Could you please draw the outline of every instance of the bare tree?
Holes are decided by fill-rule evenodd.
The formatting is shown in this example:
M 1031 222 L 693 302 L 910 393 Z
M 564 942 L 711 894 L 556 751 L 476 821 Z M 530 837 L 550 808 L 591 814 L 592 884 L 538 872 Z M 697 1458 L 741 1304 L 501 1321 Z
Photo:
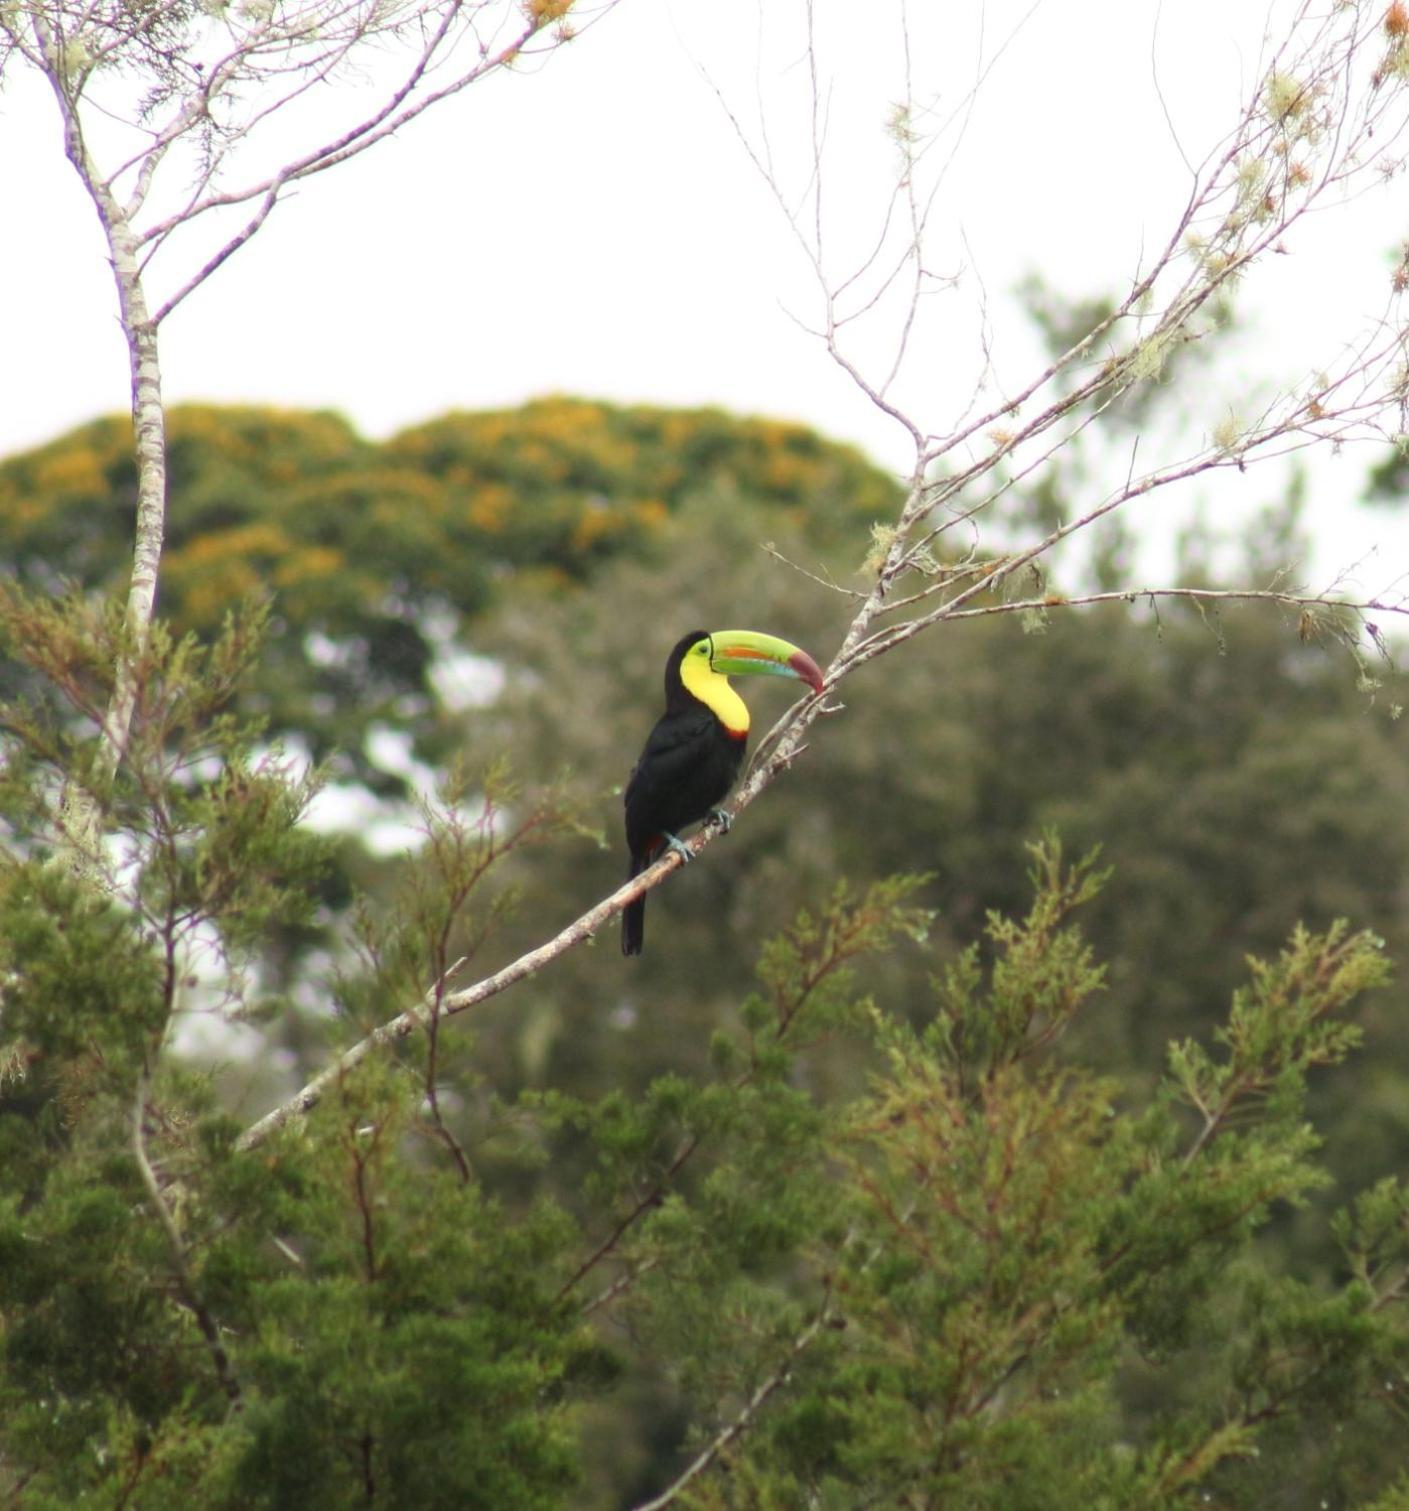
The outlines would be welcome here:
M 145 651 L 156 600 L 166 512 L 166 438 L 159 336 L 166 319 L 259 231 L 281 198 L 301 182 L 359 155 L 436 105 L 495 72 L 532 66 L 573 37 L 572 0 L 246 0 L 197 4 L 189 0 L 16 0 L 0 9 L 0 68 L 28 65 L 48 80 L 57 107 L 66 154 L 93 205 L 106 240 L 129 359 L 137 477 L 137 522 L 126 608 L 127 653 L 120 659 L 102 729 L 101 778 L 111 777 L 121 760 L 138 694 L 134 669 Z M 65 799 L 65 837 L 72 861 L 92 870 L 99 858 L 100 815 L 91 797 L 72 783 Z M 588 19 L 604 14 L 615 0 L 602 0 Z
M 934 355 L 918 349 L 924 302 L 947 286 L 931 269 L 928 253 L 941 168 L 912 97 L 896 109 L 890 126 L 898 161 L 891 193 L 867 253 L 850 267 L 833 265 L 831 233 L 852 208 L 828 202 L 827 84 L 810 0 L 801 0 L 809 83 L 804 184 L 796 195 L 780 180 L 767 131 L 749 132 L 721 93 L 729 120 L 770 190 L 812 270 L 816 339 L 864 397 L 905 433 L 911 456 L 907 496 L 897 518 L 877 531 L 869 589 L 821 585 L 847 598 L 850 618 L 826 673 L 826 693 L 795 704 L 762 741 L 732 806 L 741 811 L 802 754 L 815 721 L 842 708 L 833 695 L 862 665 L 946 623 L 980 615 L 1044 612 L 1111 600 L 1265 603 L 1294 611 L 1302 636 L 1331 636 L 1356 653 L 1382 649 L 1374 616 L 1409 613 L 1398 591 L 1359 597 L 1338 581 L 1319 592 L 1281 580 L 1238 588 L 1153 583 L 1115 592 L 1049 593 L 1040 568 L 1064 544 L 1118 513 L 1135 514 L 1160 493 L 1192 478 L 1247 468 L 1303 448 L 1335 448 L 1354 438 L 1400 442 L 1409 398 L 1409 351 L 1401 297 L 1409 286 L 1409 254 L 1387 281 L 1381 312 L 1361 330 L 1346 332 L 1333 361 L 1262 403 L 1257 413 L 1219 423 L 1196 447 L 1145 459 L 1133 451 L 1119 481 L 1060 523 L 1015 548 L 989 544 L 1004 499 L 1039 480 L 1062 453 L 1124 399 L 1157 380 L 1181 346 L 1215 337 L 1214 303 L 1260 273 L 1304 215 L 1334 207 L 1399 174 L 1409 98 L 1409 12 L 1353 0 L 1294 6 L 1222 142 L 1191 170 L 1187 199 L 1173 211 L 1157 250 L 1102 320 L 1005 397 L 985 403 L 982 383 L 962 415 L 937 421 L 898 399 L 904 374 Z M 438 1016 L 460 1013 L 530 976 L 590 937 L 626 905 L 684 862 L 673 851 L 535 949 L 478 983 L 434 997 Z M 310 1108 L 358 1059 L 426 1025 L 430 999 L 384 1024 L 244 1134 L 246 1148 Z M 878 360 L 854 336 L 864 322 L 890 321 L 891 347 Z M 708 828 L 690 843 L 696 853 L 714 837 Z

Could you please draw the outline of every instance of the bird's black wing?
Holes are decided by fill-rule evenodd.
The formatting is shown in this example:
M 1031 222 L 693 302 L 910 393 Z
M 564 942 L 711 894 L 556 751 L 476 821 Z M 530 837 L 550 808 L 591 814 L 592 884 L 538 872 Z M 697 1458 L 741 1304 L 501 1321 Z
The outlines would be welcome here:
M 699 714 L 673 714 L 663 717 L 651 731 L 641 755 L 628 780 L 624 795 L 628 847 L 638 853 L 654 836 L 699 820 L 721 793 L 708 793 L 701 804 L 697 776 L 702 756 L 706 758 L 718 738 L 717 721 L 710 711 L 701 707 Z
M 670 712 L 656 723 L 628 780 L 624 795 L 626 836 L 631 856 L 629 876 L 633 877 L 648 866 L 659 852 L 662 832 L 673 832 L 703 814 L 692 812 L 702 752 L 707 755 L 715 716 L 702 708 L 702 718 L 691 713 Z M 624 908 L 622 920 L 622 948 L 625 955 L 639 955 L 643 948 L 646 897 L 642 896 Z

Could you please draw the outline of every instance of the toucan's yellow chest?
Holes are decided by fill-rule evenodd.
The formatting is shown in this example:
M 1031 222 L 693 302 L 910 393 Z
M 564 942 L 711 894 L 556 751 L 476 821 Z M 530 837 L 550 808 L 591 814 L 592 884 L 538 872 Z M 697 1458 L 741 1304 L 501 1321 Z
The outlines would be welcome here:
M 738 739 L 746 738 L 750 727 L 750 717 L 748 709 L 725 675 L 714 671 L 705 657 L 687 656 L 681 666 L 681 679 L 687 690 L 714 713 L 729 734 Z

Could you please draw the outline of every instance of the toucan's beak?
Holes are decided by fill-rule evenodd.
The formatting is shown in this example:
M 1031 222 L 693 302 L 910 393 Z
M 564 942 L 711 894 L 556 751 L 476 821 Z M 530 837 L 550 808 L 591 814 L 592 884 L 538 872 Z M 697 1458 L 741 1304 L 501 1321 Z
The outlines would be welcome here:
M 817 693 L 823 692 L 824 682 L 822 671 L 813 659 L 798 647 L 777 637 L 752 631 L 724 630 L 710 634 L 712 643 L 711 668 L 722 675 L 765 674 L 789 677 L 804 681 Z

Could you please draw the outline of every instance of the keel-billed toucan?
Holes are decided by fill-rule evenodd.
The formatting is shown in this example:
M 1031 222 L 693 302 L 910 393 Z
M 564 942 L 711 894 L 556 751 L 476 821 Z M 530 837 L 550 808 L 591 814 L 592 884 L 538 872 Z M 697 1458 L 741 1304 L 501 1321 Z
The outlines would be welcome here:
M 818 694 L 824 689 L 822 671 L 804 651 L 777 637 L 749 631 L 726 630 L 713 632 L 695 631 L 685 636 L 671 652 L 665 668 L 666 710 L 651 732 L 625 789 L 625 828 L 630 857 L 630 878 L 647 868 L 669 846 L 691 857 L 677 836 L 680 828 L 706 818 L 724 798 L 737 776 L 745 750 L 750 724 L 748 709 L 727 679 L 734 674 L 770 674 L 803 680 Z M 645 896 L 630 903 L 623 912 L 622 949 L 626 955 L 639 954 L 643 948 Z

